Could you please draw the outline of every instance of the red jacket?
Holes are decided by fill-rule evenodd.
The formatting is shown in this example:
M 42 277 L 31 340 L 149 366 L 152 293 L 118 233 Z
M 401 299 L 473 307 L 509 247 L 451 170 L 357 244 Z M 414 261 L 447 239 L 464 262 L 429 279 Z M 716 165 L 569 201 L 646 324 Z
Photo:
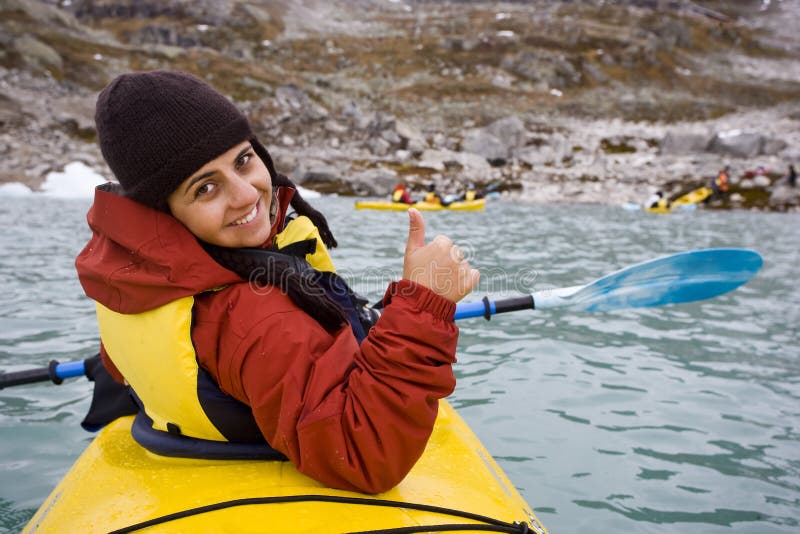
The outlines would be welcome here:
M 422 454 L 436 419 L 439 399 L 451 394 L 456 384 L 451 365 L 455 360 L 458 330 L 453 321 L 455 304 L 424 287 L 406 280 L 391 283 L 384 298 L 385 310 L 360 347 L 348 325 L 331 335 L 280 291 L 256 292 L 236 274 L 221 267 L 201 247 L 194 236 L 175 218 L 99 188 L 87 219 L 94 234 L 75 262 L 86 295 L 118 313 L 140 313 L 179 298 L 195 294 L 192 336 L 200 365 L 211 374 L 223 391 L 251 407 L 259 428 L 271 446 L 286 455 L 301 472 L 331 487 L 374 493 L 386 491 L 401 481 Z M 120 376 L 106 357 L 110 373 Z M 290 197 L 285 195 L 281 203 L 283 211 Z M 202 292 L 225 285 L 221 291 Z

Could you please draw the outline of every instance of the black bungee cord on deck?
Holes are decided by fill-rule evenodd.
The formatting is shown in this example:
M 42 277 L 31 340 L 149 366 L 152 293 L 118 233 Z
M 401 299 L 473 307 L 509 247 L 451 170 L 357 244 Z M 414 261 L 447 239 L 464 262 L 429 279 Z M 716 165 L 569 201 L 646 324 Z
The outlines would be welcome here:
M 257 497 L 231 500 L 189 509 L 162 516 L 112 531 L 108 534 L 124 534 L 187 517 L 238 506 L 308 502 L 327 502 L 348 504 L 404 508 L 437 513 L 479 521 L 484 524 L 457 524 L 425 525 L 356 532 L 349 534 L 408 534 L 420 532 L 470 530 L 474 531 L 514 533 L 518 534 L 543 533 L 540 529 L 525 522 L 510 523 L 473 513 L 437 506 L 369 498 L 347 497 L 331 495 L 297 495 L 293 496 Z

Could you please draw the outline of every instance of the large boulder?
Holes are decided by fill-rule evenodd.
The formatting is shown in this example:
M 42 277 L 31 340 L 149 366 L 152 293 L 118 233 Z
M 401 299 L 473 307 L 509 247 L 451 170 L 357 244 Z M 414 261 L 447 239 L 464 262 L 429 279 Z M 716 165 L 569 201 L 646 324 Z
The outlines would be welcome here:
M 390 194 L 398 181 L 398 175 L 394 170 L 382 168 L 374 168 L 355 174 L 350 177 L 350 181 L 353 189 L 356 194 L 368 196 L 386 196 Z
M 462 152 L 457 152 L 444 149 L 440 150 L 427 149 L 421 154 L 418 166 L 424 168 L 436 170 L 441 172 L 447 169 L 458 168 L 460 176 L 466 180 L 481 181 L 491 172 L 491 167 L 484 157 L 474 154 Z
M 745 132 L 738 130 L 732 130 L 718 133 L 714 136 L 709 145 L 709 150 L 715 153 L 740 158 L 753 158 L 761 153 L 764 141 L 764 137 L 760 134 L 752 132 Z
M 787 209 L 791 207 L 796 207 L 800 206 L 800 188 L 790 186 L 786 183 L 780 183 L 771 191 L 769 202 L 770 207 L 774 209 Z
M 466 132 L 461 146 L 462 151 L 469 153 L 476 154 L 484 158 L 489 162 L 493 164 L 503 164 L 508 160 L 510 153 L 510 147 L 485 129 L 475 129 Z
M 395 124 L 395 130 L 397 134 L 402 141 L 403 148 L 414 154 L 420 154 L 428 147 L 428 143 L 422 132 L 407 122 L 398 119 Z
M 513 115 L 497 120 L 485 127 L 485 131 L 495 137 L 511 149 L 518 147 L 524 146 L 528 133 L 524 123 L 518 116 Z
M 686 132 L 679 132 L 671 131 L 666 134 L 659 144 L 660 153 L 674 155 L 681 154 L 703 153 L 709 145 L 711 138 L 709 134 Z
M 35 70 L 47 70 L 60 74 L 63 70 L 63 60 L 60 54 L 53 48 L 29 34 L 24 34 L 14 40 L 13 46 L 15 50 L 27 66 Z

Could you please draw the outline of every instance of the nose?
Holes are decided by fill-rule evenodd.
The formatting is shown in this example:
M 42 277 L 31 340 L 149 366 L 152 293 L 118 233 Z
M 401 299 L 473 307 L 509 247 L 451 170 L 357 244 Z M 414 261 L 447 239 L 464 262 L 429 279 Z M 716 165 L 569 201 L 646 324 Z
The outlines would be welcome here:
M 228 177 L 229 187 L 229 203 L 232 208 L 238 208 L 247 207 L 255 204 L 258 199 L 259 195 L 258 189 L 246 179 L 244 177 L 233 174 Z

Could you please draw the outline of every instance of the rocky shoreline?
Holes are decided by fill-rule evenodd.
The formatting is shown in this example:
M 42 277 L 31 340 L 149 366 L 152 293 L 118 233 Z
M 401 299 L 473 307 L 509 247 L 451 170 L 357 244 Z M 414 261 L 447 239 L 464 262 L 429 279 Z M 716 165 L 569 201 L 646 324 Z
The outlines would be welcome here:
M 785 182 L 786 167 L 800 162 L 800 35 L 785 34 L 783 21 L 800 16 L 800 2 L 705 2 L 672 1 L 582 2 L 538 2 L 266 1 L 146 2 L 8 0 L 0 8 L 0 182 L 21 182 L 36 190 L 49 173 L 77 160 L 111 178 L 94 142 L 93 107 L 97 91 L 116 74 L 134 69 L 177 68 L 195 72 L 226 92 L 247 113 L 281 170 L 308 189 L 353 196 L 385 196 L 399 179 L 421 191 L 431 182 L 444 192 L 460 192 L 469 183 L 498 191 L 522 203 L 641 203 L 657 188 L 670 197 L 708 183 L 724 165 L 731 166 L 730 194 L 708 207 L 800 211 L 800 191 Z

